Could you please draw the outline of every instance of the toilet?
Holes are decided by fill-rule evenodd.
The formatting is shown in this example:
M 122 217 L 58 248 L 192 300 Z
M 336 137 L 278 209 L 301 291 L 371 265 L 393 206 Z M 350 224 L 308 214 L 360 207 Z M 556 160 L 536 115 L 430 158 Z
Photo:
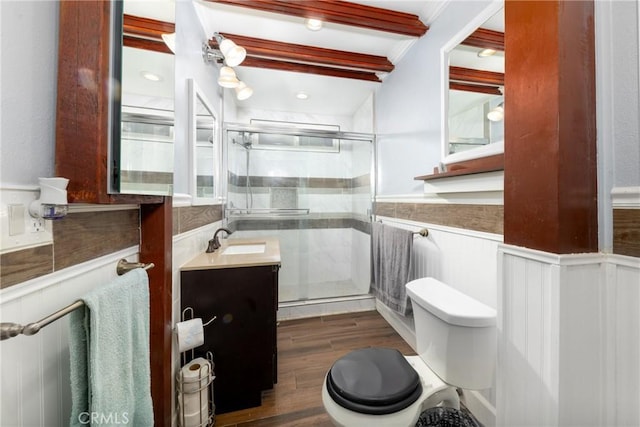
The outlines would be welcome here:
M 490 388 L 493 382 L 496 351 L 496 310 L 433 278 L 422 278 L 406 283 L 407 293 L 412 302 L 414 316 L 417 350 L 418 356 L 404 356 L 395 349 L 381 348 L 368 348 L 356 350 L 337 360 L 326 375 L 322 391 L 322 398 L 325 409 L 336 426 L 356 427 L 361 426 L 414 426 L 422 411 L 437 406 L 459 408 L 460 403 L 457 388 L 476 390 Z

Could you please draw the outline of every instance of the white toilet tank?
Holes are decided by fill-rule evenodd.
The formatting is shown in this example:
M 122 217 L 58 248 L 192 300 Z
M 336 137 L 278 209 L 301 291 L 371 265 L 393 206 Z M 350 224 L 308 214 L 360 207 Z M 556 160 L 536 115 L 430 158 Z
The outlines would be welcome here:
M 496 310 L 433 278 L 422 278 L 406 283 L 406 290 L 412 302 L 414 315 L 417 349 L 419 355 L 432 370 L 445 382 L 456 387 L 475 390 L 492 387 L 496 358 Z

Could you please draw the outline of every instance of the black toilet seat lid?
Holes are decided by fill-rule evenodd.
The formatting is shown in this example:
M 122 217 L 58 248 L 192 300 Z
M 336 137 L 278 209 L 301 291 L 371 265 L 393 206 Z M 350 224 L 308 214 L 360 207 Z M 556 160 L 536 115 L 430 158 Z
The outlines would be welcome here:
M 403 355 L 395 349 L 379 348 L 366 348 L 351 352 L 335 362 L 327 376 L 327 390 L 335 402 L 348 409 L 369 414 L 383 414 L 396 412 L 409 406 L 418 399 L 422 391 L 419 376 Z

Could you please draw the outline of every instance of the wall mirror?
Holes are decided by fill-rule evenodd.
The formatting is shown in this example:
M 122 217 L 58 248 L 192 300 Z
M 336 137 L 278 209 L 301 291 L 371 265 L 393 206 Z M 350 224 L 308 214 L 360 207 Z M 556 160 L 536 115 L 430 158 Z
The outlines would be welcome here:
M 174 142 L 174 55 L 160 39 L 160 33 L 173 27 L 175 3 L 165 1 L 144 2 L 125 0 L 117 13 L 122 13 L 122 33 L 120 103 L 114 106 L 112 130 L 112 191 L 122 194 L 155 195 L 167 196 L 173 194 Z M 156 31 L 158 40 L 147 39 L 152 31 Z M 134 32 L 139 38 L 130 37 L 129 32 Z M 112 50 L 117 58 L 115 46 Z M 112 65 L 117 68 L 117 60 Z
M 190 188 L 193 205 L 213 204 L 219 201 L 220 192 L 219 185 L 220 167 L 222 156 L 222 148 L 219 124 L 215 110 L 204 94 L 193 79 L 188 79 L 189 99 L 189 132 L 190 160 Z
M 489 8 L 475 20 L 481 24 L 472 23 L 471 33 L 467 27 L 445 52 L 448 81 L 447 88 L 444 92 L 444 118 L 443 163 L 447 164 L 502 153 L 504 149 L 504 13 L 503 6 L 499 3 Z

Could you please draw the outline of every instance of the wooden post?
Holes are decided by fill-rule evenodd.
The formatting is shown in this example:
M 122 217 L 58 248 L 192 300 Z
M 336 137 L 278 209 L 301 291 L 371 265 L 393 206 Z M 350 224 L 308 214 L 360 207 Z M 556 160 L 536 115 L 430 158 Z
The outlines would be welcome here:
M 565 1 L 561 0 L 533 1 L 507 0 L 505 6 L 505 38 L 506 56 L 505 79 L 505 146 L 504 243 L 560 254 L 598 252 L 597 181 L 595 93 L 594 1 Z
M 140 258 L 142 262 L 154 262 L 155 267 L 149 270 L 150 288 L 150 312 L 151 384 L 154 412 L 155 426 L 171 426 L 172 400 L 171 392 L 172 376 L 173 369 L 171 365 L 172 341 L 172 198 L 166 196 L 164 204 L 147 204 L 141 206 L 141 237 Z

